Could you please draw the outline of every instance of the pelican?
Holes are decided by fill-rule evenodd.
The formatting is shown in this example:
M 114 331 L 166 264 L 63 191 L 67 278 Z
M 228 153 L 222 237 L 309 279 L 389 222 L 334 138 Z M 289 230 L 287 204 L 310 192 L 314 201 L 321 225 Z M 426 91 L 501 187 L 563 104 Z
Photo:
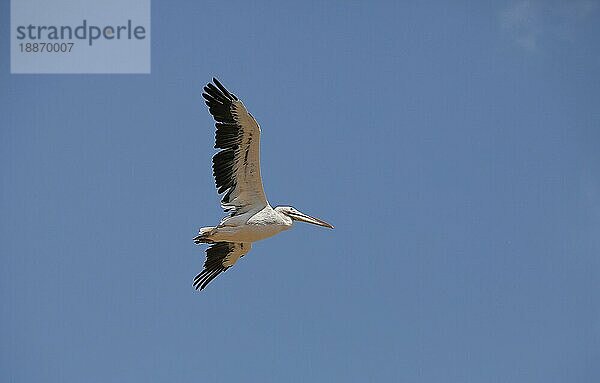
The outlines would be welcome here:
M 215 77 L 213 82 L 206 85 L 202 94 L 209 111 L 216 123 L 216 141 L 214 147 L 219 150 L 212 158 L 212 168 L 218 194 L 224 194 L 221 201 L 222 208 L 229 213 L 217 226 L 200 228 L 198 235 L 193 239 L 196 244 L 211 244 L 207 250 L 203 270 L 194 278 L 193 285 L 196 289 L 202 290 L 217 276 L 231 267 L 242 257 L 249 252 L 254 242 L 268 238 L 291 228 L 295 220 L 333 229 L 332 225 L 320 219 L 307 215 L 290 206 L 278 206 L 274 208 L 268 203 L 263 187 L 260 169 L 260 128 L 258 123 L 236 96 L 228 91 Z

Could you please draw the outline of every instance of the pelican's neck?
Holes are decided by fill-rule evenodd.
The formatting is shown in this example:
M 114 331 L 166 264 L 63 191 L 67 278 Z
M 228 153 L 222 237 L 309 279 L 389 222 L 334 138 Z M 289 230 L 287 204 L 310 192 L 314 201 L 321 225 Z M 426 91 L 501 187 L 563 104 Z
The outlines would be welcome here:
M 293 224 L 293 220 L 288 216 L 284 214 L 280 213 L 280 217 L 281 216 L 283 220 L 285 225 L 289 227 L 291 227 Z
M 285 226 L 290 227 L 293 225 L 293 220 L 287 215 L 282 211 L 279 210 L 277 206 L 276 208 L 272 210 L 277 214 L 279 218 Z

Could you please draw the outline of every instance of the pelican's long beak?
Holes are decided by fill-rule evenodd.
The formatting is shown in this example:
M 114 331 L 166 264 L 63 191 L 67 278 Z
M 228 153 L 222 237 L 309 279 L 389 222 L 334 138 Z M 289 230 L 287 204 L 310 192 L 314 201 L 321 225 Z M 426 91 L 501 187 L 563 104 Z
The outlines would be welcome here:
M 290 214 L 290 217 L 295 220 L 304 222 L 312 224 L 329 228 L 333 229 L 335 227 L 334 226 L 324 221 L 308 215 L 300 212 L 295 212 L 292 214 Z

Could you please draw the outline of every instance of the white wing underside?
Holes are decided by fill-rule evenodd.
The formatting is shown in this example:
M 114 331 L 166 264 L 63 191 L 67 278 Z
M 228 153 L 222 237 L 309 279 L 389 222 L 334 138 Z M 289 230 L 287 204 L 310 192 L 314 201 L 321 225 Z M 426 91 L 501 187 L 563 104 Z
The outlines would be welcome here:
M 231 211 L 235 215 L 250 211 L 257 211 L 268 205 L 263 187 L 260 170 L 260 128 L 256 120 L 247 110 L 242 102 L 215 79 L 213 79 L 214 84 L 210 83 L 204 88 L 203 96 L 210 111 L 216 122 L 216 139 L 215 148 L 221 149 L 213 158 L 213 173 L 219 193 L 225 193 L 221 201 L 221 206 L 227 211 Z
M 236 184 L 231 191 L 228 203 L 221 203 L 222 207 L 227 210 L 234 208 L 237 214 L 252 210 L 259 210 L 265 207 L 268 203 L 264 191 L 260 169 L 260 136 L 261 130 L 256 120 L 249 114 L 241 101 L 234 101 L 236 112 L 236 118 L 241 127 L 242 135 L 241 137 L 242 143 L 241 147 L 237 150 L 234 159 L 235 178 Z

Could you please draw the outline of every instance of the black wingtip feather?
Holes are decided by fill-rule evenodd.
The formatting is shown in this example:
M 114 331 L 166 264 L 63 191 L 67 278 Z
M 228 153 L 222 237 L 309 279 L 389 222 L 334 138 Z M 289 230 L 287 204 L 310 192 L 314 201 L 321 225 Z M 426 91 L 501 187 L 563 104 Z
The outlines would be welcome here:
M 204 269 L 193 279 L 193 285 L 196 290 L 202 290 L 214 279 L 219 275 L 227 270 L 229 268 L 222 265 L 223 261 L 228 254 L 234 250 L 234 244 L 226 242 L 218 242 L 213 244 L 208 248 L 206 250 L 206 259 L 204 263 Z
M 219 194 L 227 192 L 220 202 L 227 204 L 229 202 L 231 194 L 236 185 L 233 166 L 235 155 L 241 143 L 242 132 L 237 119 L 237 105 L 233 102 L 238 100 L 236 96 L 228 91 L 222 83 L 214 76 L 213 81 L 206 84 L 203 88 L 204 92 L 202 94 L 210 113 L 216 122 L 215 143 L 215 148 L 221 149 L 213 158 L 213 173 L 217 190 Z

